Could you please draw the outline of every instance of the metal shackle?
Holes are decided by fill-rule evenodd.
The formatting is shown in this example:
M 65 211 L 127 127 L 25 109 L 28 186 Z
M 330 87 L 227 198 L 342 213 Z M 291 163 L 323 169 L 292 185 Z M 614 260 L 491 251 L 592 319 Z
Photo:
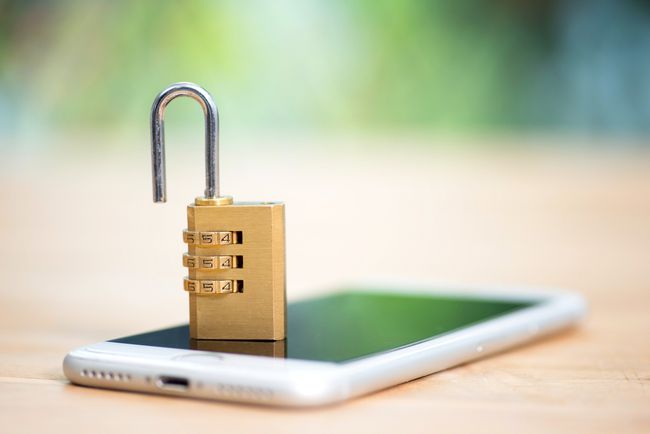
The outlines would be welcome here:
M 187 96 L 192 98 L 200 104 L 204 112 L 205 118 L 205 174 L 206 186 L 204 194 L 206 199 L 220 198 L 219 179 L 219 121 L 217 108 L 210 94 L 205 89 L 195 84 L 186 82 L 174 83 L 164 90 L 155 98 L 151 110 L 151 140 L 153 195 L 154 202 L 167 202 L 166 188 L 165 151 L 164 134 L 164 113 L 167 106 L 172 100 L 180 96 Z

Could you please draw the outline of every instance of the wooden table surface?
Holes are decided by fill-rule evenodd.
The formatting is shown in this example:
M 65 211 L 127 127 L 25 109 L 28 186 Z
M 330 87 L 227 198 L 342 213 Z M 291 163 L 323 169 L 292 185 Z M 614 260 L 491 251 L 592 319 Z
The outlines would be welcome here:
M 389 278 L 459 285 L 489 285 L 566 287 L 583 293 L 591 309 L 582 326 L 535 343 L 336 406 L 305 410 L 267 408 L 92 389 L 69 385 L 60 365 L 65 353 L 76 346 L 187 321 L 187 302 L 181 287 L 181 231 L 185 226 L 185 205 L 203 191 L 200 149 L 169 153 L 169 202 L 163 206 L 151 203 L 148 155 L 143 152 L 71 152 L 3 157 L 0 163 L 0 307 L 0 433 L 83 432 L 373 432 L 650 432 L 650 153 L 646 151 L 609 151 L 557 146 L 457 148 L 384 143 L 373 149 L 348 141 L 329 147 L 277 143 L 262 150 L 250 146 L 224 147 L 222 189 L 238 199 L 281 199 L 287 202 L 289 299 L 306 297 L 356 280 Z M 399 227 L 386 227 L 387 220 L 403 222 Z

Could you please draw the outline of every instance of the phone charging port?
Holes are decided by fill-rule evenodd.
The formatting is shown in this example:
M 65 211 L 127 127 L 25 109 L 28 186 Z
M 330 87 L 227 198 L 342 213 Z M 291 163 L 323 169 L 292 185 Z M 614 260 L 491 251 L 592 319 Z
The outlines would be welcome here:
M 159 388 L 167 390 L 171 390 L 175 391 L 182 392 L 186 391 L 189 387 L 189 380 L 185 378 L 172 376 L 160 376 L 157 381 L 156 384 Z

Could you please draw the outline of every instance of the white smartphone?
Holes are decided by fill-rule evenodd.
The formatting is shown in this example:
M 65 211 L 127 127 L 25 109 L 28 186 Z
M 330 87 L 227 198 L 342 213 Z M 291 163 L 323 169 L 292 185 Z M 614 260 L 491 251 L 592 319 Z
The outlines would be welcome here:
M 178 396 L 284 406 L 309 406 L 335 403 L 392 386 L 497 352 L 569 326 L 579 320 L 585 312 L 585 301 L 578 295 L 565 292 L 520 291 L 515 295 L 490 291 L 439 291 L 423 288 L 363 289 L 342 290 L 325 296 L 288 304 L 287 339 L 283 341 L 211 341 L 189 339 L 188 325 L 183 325 L 87 346 L 70 352 L 62 363 L 65 374 L 73 383 L 81 385 Z

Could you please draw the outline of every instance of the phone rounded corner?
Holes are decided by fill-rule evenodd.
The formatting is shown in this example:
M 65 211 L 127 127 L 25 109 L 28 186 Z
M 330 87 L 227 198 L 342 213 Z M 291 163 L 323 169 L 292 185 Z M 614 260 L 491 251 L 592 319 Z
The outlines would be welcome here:
M 554 299 L 555 303 L 561 305 L 563 309 L 567 311 L 577 320 L 581 320 L 588 314 L 589 306 L 587 299 L 580 292 L 573 290 L 560 290 L 556 292 Z
M 83 362 L 87 360 L 88 347 L 81 347 L 72 350 L 67 353 L 64 358 L 61 365 L 64 375 L 70 382 L 78 384 L 83 383 L 82 372 L 86 367 Z
M 76 383 L 77 381 L 77 374 L 79 370 L 78 367 L 78 360 L 73 350 L 67 354 L 64 358 L 62 362 L 62 370 L 65 377 L 71 382 Z

